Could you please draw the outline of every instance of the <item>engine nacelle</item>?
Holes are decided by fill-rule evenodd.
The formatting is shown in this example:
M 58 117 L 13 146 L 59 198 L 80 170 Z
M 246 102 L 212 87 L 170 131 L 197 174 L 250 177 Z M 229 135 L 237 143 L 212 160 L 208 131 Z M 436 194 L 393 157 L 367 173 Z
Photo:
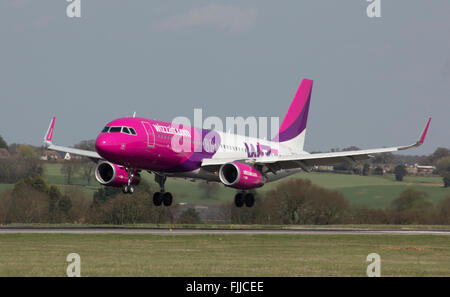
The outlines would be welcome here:
M 128 184 L 128 173 L 124 167 L 105 161 L 101 161 L 103 162 L 99 162 L 95 169 L 95 176 L 97 181 L 101 184 L 107 186 L 117 187 L 121 187 Z M 137 185 L 140 181 L 140 177 L 136 171 L 135 174 L 131 181 L 131 185 Z
M 232 187 L 238 189 L 251 189 L 259 187 L 264 184 L 264 179 L 260 171 L 251 166 L 250 165 L 236 162 L 228 163 L 221 166 L 219 172 L 219 177 L 222 183 L 227 186 Z

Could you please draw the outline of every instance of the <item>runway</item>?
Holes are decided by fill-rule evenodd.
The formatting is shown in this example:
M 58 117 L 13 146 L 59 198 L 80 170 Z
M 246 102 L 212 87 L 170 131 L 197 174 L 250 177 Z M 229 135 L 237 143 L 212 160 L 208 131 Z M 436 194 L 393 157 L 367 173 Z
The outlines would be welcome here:
M 66 234 L 139 234 L 162 235 L 237 235 L 324 235 L 420 235 L 450 235 L 450 229 L 381 229 L 359 228 L 294 228 L 272 229 L 250 229 L 216 228 L 207 228 L 203 229 L 199 228 L 145 228 L 123 227 L 27 227 L 5 226 L 0 228 L 0 234 L 17 234 L 32 233 L 37 234 L 41 233 Z

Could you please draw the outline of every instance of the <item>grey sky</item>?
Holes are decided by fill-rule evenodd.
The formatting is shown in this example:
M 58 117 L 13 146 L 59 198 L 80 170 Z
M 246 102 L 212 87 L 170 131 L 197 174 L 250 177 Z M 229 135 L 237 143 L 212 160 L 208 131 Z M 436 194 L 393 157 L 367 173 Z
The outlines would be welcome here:
M 65 11 L 68 4 L 65 0 L 1 0 L 0 8 L 0 133 L 8 143 L 40 144 L 51 116 L 56 115 L 55 142 L 62 145 L 73 145 L 81 140 L 94 138 L 107 122 L 118 117 L 132 115 L 134 110 L 140 116 L 169 121 L 178 116 L 193 117 L 193 108 L 203 108 L 203 116 L 284 116 L 301 79 L 305 77 L 315 80 L 309 118 L 305 149 L 312 151 L 355 145 L 364 148 L 408 144 L 417 138 L 429 115 L 433 118 L 427 141 L 423 147 L 409 151 L 408 154 L 429 154 L 439 146 L 450 147 L 450 0 L 381 0 L 382 18 L 371 19 L 366 16 L 366 0 L 337 0 L 277 1 L 248 0 L 207 1 L 81 0 L 82 15 L 81 19 L 68 19 Z

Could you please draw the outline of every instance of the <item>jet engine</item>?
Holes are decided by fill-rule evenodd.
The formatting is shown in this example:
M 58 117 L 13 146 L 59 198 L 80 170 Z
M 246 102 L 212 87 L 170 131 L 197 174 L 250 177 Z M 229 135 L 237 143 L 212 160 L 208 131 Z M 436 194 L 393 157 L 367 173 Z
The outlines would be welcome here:
M 95 176 L 97 181 L 101 184 L 107 186 L 117 187 L 121 187 L 128 184 L 128 173 L 124 167 L 122 166 L 105 161 L 101 161 L 103 162 L 99 162 L 95 169 Z M 139 174 L 136 171 L 131 181 L 131 185 L 135 185 L 139 184 L 140 180 Z
M 220 168 L 219 173 L 219 177 L 222 183 L 230 187 L 243 190 L 255 188 L 260 187 L 264 184 L 264 179 L 260 171 L 249 165 L 237 162 L 223 164 Z

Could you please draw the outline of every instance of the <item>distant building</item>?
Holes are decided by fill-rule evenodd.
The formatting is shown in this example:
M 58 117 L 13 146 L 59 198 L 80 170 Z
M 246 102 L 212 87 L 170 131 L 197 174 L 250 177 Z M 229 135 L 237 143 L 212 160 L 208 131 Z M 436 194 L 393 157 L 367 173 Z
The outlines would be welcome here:
M 429 175 L 433 174 L 433 173 L 436 168 L 435 166 L 425 166 L 417 165 L 417 175 Z
M 314 167 L 314 170 L 318 172 L 332 172 L 334 170 L 334 166 L 328 165 L 319 165 Z
M 56 160 L 60 159 L 60 154 L 54 151 L 45 150 L 43 155 L 39 158 L 42 160 Z
M 382 168 L 384 173 L 390 172 L 392 169 L 392 168 L 391 164 L 385 164 L 380 167 Z
M 415 164 L 413 165 L 411 165 L 406 168 L 409 175 L 421 175 L 423 176 L 428 175 L 432 175 L 434 171 L 437 168 L 434 166 L 427 166 Z
M 9 158 L 10 156 L 10 154 L 6 148 L 0 148 L 0 158 Z
M 417 175 L 417 167 L 416 169 L 415 165 L 408 165 L 410 166 L 406 166 L 406 170 L 408 175 Z

